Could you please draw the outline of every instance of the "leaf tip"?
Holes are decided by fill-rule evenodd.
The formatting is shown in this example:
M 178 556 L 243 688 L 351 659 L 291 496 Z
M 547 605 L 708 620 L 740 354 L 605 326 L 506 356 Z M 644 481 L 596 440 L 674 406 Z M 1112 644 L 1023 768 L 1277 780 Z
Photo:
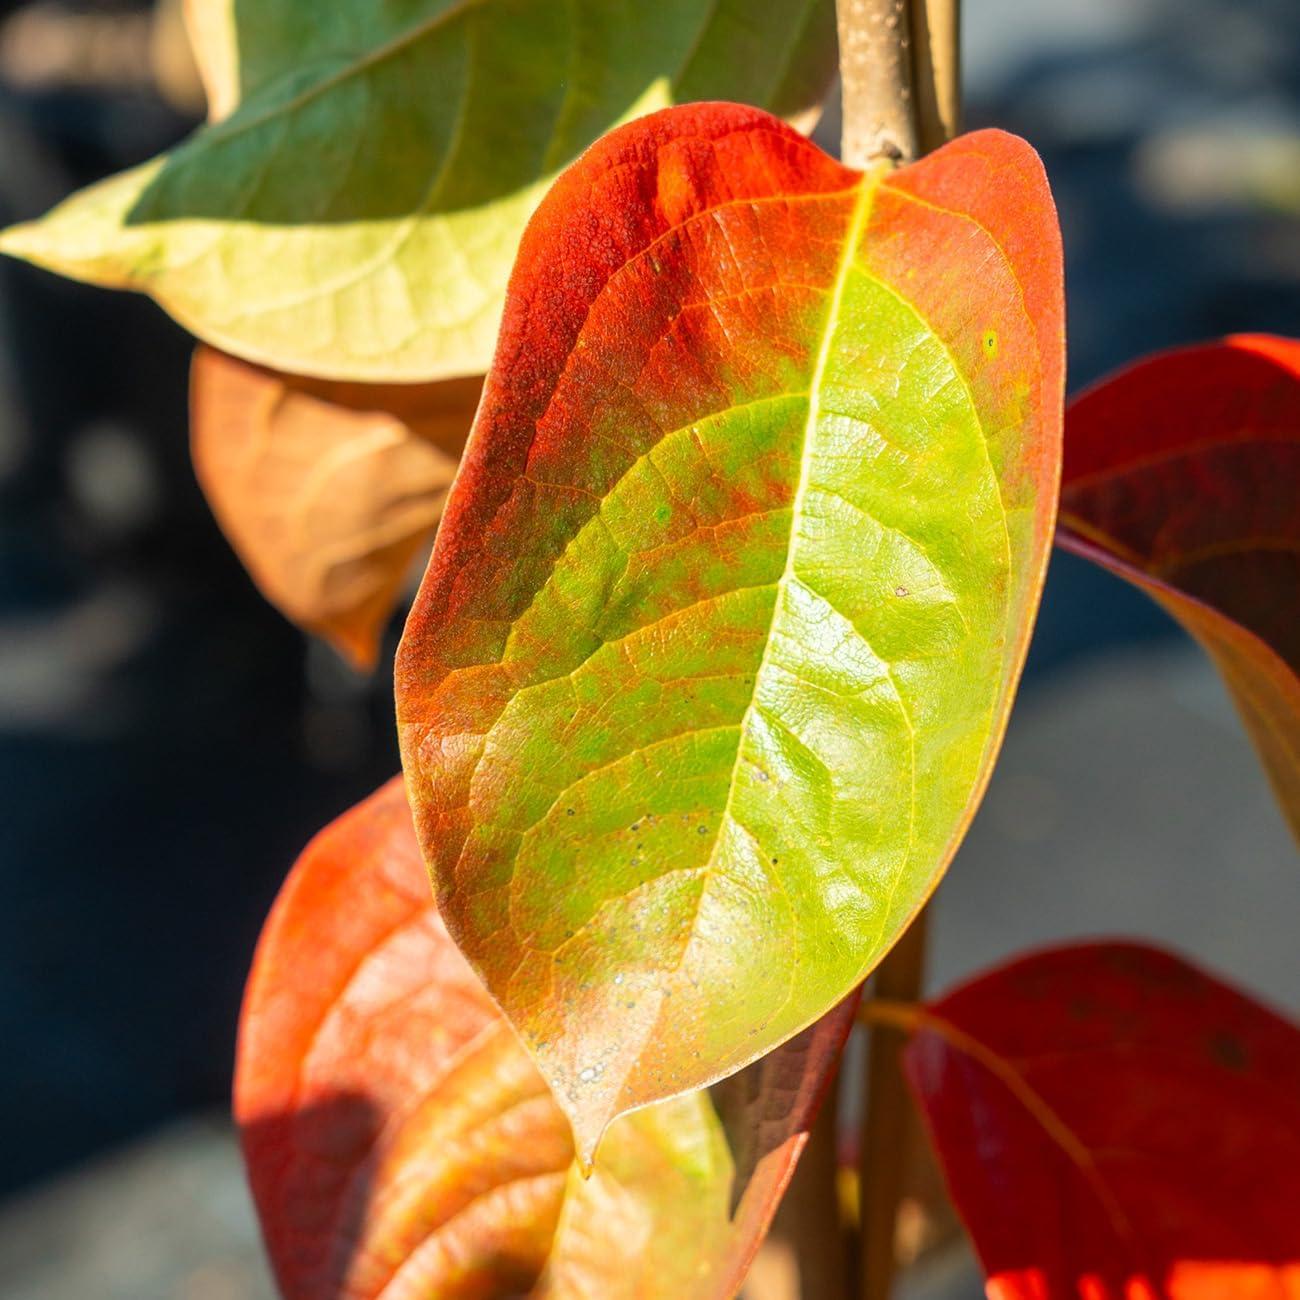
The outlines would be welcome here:
M 51 227 L 51 217 L 47 217 L 21 222 L 0 230 L 0 253 L 52 272 L 76 279 L 85 278 L 84 265 L 60 236 L 59 229 Z
M 573 1134 L 575 1162 L 583 1180 L 588 1181 L 593 1174 L 599 1149 L 612 1117 L 606 1113 L 594 1114 L 580 1108 L 574 1108 L 552 1089 L 569 1121 Z
M 378 666 L 382 629 L 367 621 L 364 625 L 354 625 L 350 620 L 339 618 L 312 629 L 327 642 L 342 658 L 353 672 L 367 676 L 373 674 Z
M 28 261 L 38 261 L 42 242 L 39 233 L 39 223 L 30 221 L 14 224 L 0 231 L 0 253 Z

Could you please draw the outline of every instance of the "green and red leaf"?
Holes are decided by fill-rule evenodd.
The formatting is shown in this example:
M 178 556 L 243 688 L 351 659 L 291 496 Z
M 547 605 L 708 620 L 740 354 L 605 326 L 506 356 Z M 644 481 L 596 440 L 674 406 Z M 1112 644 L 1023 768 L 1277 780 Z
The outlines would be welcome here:
M 927 1007 L 905 1055 L 907 1070 L 956 1202 L 986 1268 L 989 1300 L 1293 1300 L 1300 1295 L 1300 1031 L 1261 1006 L 1174 957 L 1137 944 L 1109 943 L 1043 951 L 981 976 Z
M 570 1128 L 524 1050 L 443 927 L 431 897 L 400 780 L 394 780 L 317 836 L 291 874 L 266 925 L 246 994 L 236 1077 L 235 1110 L 267 1244 L 286 1300 L 438 1297 L 442 1300 L 603 1297 L 616 1300 L 722 1300 L 735 1292 L 793 1168 L 854 1013 L 849 1003 L 739 1079 L 715 1103 L 701 1092 L 644 1110 L 613 1127 L 589 1180 L 576 1169 Z
M 1300 837 L 1300 343 L 1275 337 L 1243 336 L 1157 355 L 1118 373 L 1071 402 L 1067 422 L 1059 539 L 1064 548 L 1091 559 L 1147 592 L 1202 644 L 1223 674 L 1262 757 L 1293 828 Z
M 1038 599 L 1054 519 L 1064 364 L 1060 241 L 1051 198 L 1036 154 L 1003 132 L 977 132 L 896 173 L 849 171 L 768 114 L 716 103 L 668 110 L 611 133 L 560 178 L 530 223 L 513 273 L 498 351 L 457 483 L 399 654 L 397 692 L 403 756 L 419 833 L 448 927 L 528 1045 L 588 1154 L 613 1116 L 726 1076 L 814 1022 L 865 977 L 932 891 L 970 820 L 999 745 Z

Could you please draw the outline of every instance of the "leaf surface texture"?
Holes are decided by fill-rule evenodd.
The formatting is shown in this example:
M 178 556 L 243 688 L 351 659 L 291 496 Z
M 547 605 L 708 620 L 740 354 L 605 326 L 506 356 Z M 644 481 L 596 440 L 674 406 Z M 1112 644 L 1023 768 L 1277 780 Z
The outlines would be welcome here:
M 1051 199 L 1036 155 L 1014 136 L 978 132 L 895 174 L 849 172 L 771 116 L 731 104 L 672 109 L 615 131 L 561 178 L 530 224 L 513 277 L 498 351 L 439 538 L 398 655 L 398 721 L 417 825 L 449 928 L 529 1046 L 588 1153 L 615 1114 L 723 1078 L 812 1023 L 862 981 L 935 886 L 976 804 L 1001 737 L 1036 606 L 1054 516 L 1063 370 L 1060 243 Z
M 1178 958 L 1137 944 L 1108 943 L 1056 949 L 1029 956 L 971 981 L 928 1007 L 905 1057 L 909 1076 L 945 1170 L 949 1187 L 986 1268 L 989 1300 L 1294 1300 L 1300 1288 L 1300 1030 Z

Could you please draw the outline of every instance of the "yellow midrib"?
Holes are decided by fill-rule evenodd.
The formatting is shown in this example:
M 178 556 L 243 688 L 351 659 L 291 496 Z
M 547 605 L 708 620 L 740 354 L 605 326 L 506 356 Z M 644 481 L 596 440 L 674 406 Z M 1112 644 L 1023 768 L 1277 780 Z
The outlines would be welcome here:
M 821 417 L 821 393 L 833 339 L 837 331 L 844 293 L 862 236 L 869 220 L 881 172 L 866 172 L 859 183 L 859 193 L 846 230 L 844 248 L 836 271 L 822 335 L 809 386 L 809 402 L 801 450 L 799 474 L 791 504 L 790 535 L 783 572 L 777 580 L 771 623 L 775 624 L 783 595 L 794 575 L 795 553 L 810 476 L 816 430 Z M 745 736 L 752 721 L 759 683 L 768 666 L 773 640 L 773 627 L 769 625 L 761 658 L 753 677 L 754 689 L 741 720 L 736 754 L 728 783 L 727 797 L 703 874 L 706 880 L 713 870 L 724 826 L 731 817 Z M 697 912 L 706 887 L 702 885 L 697 903 Z

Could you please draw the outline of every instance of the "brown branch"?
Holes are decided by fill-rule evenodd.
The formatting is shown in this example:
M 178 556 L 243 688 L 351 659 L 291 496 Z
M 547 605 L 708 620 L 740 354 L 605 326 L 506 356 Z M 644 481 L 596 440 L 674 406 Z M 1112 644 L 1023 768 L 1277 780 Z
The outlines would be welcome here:
M 908 0 L 837 0 L 842 106 L 841 156 L 845 164 L 862 170 L 883 159 L 899 162 L 911 161 L 918 153 L 918 135 L 913 101 L 911 43 Z
M 821 1222 L 808 1225 L 798 1237 L 802 1248 L 797 1252 L 804 1297 L 809 1300 L 847 1300 L 850 1295 L 846 1227 L 840 1204 L 838 1175 L 839 1167 L 839 1122 L 836 1087 L 832 1086 L 828 1091 L 803 1154 L 800 1167 L 807 1166 L 809 1178 L 817 1180 L 822 1195 L 808 1206 L 821 1210 Z
M 843 105 L 842 158 L 850 166 L 863 167 L 885 156 L 904 163 L 941 145 L 957 132 L 960 106 L 959 45 L 959 0 L 838 0 Z M 897 1215 L 903 1184 L 907 1124 L 910 1102 L 900 1066 L 906 1026 L 878 1022 L 870 1029 L 864 1116 L 859 1150 L 860 1226 L 855 1270 L 859 1300 L 888 1300 L 895 1264 Z M 920 995 L 926 943 L 926 913 L 922 911 L 882 962 L 873 980 L 876 998 L 913 1003 Z
M 901 1056 L 910 1023 L 902 1017 L 891 1020 L 879 1014 L 871 1019 L 864 1116 L 859 1147 L 860 1227 L 857 1268 L 858 1296 L 863 1300 L 888 1300 L 894 1272 L 897 1214 L 903 1186 L 906 1122 L 910 1102 L 901 1068 Z M 923 975 L 927 924 L 926 911 L 921 912 L 886 956 L 874 975 L 871 1001 L 865 1007 L 913 1003 L 919 997 Z
M 840 1207 L 838 1180 L 838 1120 L 835 1089 L 831 1085 L 763 1247 L 748 1278 L 743 1294 L 746 1300 L 846 1300 L 850 1297 L 846 1224 Z
M 957 132 L 960 103 L 959 52 L 959 0 L 837 0 L 842 100 L 841 156 L 846 165 L 863 170 L 883 160 L 904 164 L 943 143 Z M 906 1023 L 878 1022 L 871 1027 L 865 1106 L 859 1156 L 860 1225 L 854 1273 L 859 1300 L 887 1300 L 894 1270 L 896 1219 L 903 1181 L 904 1145 L 909 1101 L 901 1069 L 901 1053 L 907 1030 Z M 920 995 L 926 942 L 926 918 L 923 910 L 881 963 L 874 978 L 874 994 L 893 1003 L 913 1003 Z

